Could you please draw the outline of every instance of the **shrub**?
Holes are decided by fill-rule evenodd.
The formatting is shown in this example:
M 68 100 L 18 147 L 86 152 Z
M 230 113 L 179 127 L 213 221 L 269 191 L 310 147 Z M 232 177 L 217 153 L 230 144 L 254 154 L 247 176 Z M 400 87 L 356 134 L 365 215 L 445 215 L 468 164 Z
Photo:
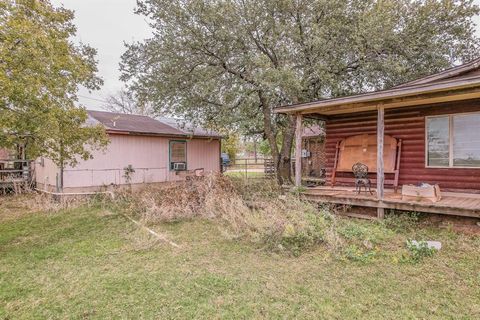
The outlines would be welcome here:
M 414 228 L 418 225 L 419 221 L 420 214 L 416 212 L 402 212 L 399 214 L 394 211 L 390 211 L 386 216 L 383 222 L 386 227 L 395 231 L 401 231 L 410 230 Z
M 364 238 L 368 234 L 369 230 L 361 225 L 357 223 L 347 223 L 349 224 L 345 224 L 342 228 L 339 229 L 340 236 L 341 234 L 344 238 L 353 240 L 354 239 Z
M 360 247 L 354 244 L 352 244 L 347 247 L 346 247 L 344 251 L 346 258 L 353 261 L 365 263 L 370 261 L 375 255 L 375 251 L 368 249 Z
M 300 200 L 292 196 L 288 196 L 282 200 L 275 200 L 261 211 L 257 212 L 261 217 L 256 223 L 251 225 L 253 227 L 254 233 L 261 236 L 261 240 L 270 250 L 286 250 L 294 255 L 298 255 L 304 250 L 312 247 L 324 241 L 326 231 L 328 224 L 324 215 L 311 205 Z
M 407 248 L 409 253 L 409 257 L 404 257 L 404 261 L 406 262 L 410 262 L 417 263 L 423 260 L 424 258 L 433 256 L 436 252 L 437 250 L 434 248 L 429 247 L 427 242 L 423 241 L 415 242 L 411 240 L 407 240 Z

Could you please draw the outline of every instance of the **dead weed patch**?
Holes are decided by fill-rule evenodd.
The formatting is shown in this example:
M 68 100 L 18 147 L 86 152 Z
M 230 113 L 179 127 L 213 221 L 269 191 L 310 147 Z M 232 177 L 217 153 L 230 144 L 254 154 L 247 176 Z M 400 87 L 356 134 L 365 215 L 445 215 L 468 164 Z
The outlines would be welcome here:
M 218 222 L 225 236 L 232 239 L 239 238 L 245 238 L 273 250 L 287 250 L 296 255 L 301 251 L 325 240 L 327 220 L 331 218 L 326 210 L 320 211 L 312 205 L 291 194 L 282 194 L 280 189 L 274 182 L 264 181 L 247 185 L 241 181 L 218 175 L 211 175 L 202 180 L 182 182 L 147 188 L 138 192 L 133 193 L 125 191 L 116 195 L 116 202 L 119 208 L 135 214 L 145 223 L 173 222 L 198 218 L 206 219 Z

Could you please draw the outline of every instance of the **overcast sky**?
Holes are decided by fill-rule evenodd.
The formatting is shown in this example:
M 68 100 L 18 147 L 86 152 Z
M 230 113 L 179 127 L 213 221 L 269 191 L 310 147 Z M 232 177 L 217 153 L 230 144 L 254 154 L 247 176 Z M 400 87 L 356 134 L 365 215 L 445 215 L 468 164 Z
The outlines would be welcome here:
M 79 99 L 80 103 L 90 109 L 95 109 L 100 110 L 104 103 L 96 100 L 104 100 L 109 94 L 113 94 L 122 87 L 122 83 L 119 79 L 119 67 L 120 57 L 125 50 L 124 42 L 140 41 L 150 36 L 151 32 L 149 27 L 143 16 L 135 15 L 134 10 L 136 4 L 136 0 L 51 0 L 52 4 L 56 6 L 63 4 L 64 7 L 75 11 L 75 18 L 74 22 L 77 27 L 77 35 L 76 40 L 88 44 L 97 49 L 98 53 L 97 55 L 99 74 L 104 79 L 104 85 L 101 90 L 89 93 L 88 90 L 81 89 L 79 93 Z
M 90 109 L 94 109 L 101 110 L 104 103 L 97 100 L 104 100 L 109 94 L 113 94 L 122 88 L 122 83 L 119 79 L 119 67 L 120 57 L 125 50 L 124 42 L 140 41 L 150 36 L 151 32 L 147 23 L 142 16 L 135 15 L 133 11 L 136 5 L 136 0 L 50 0 L 56 6 L 63 4 L 64 7 L 75 11 L 75 23 L 77 27 L 77 41 L 81 41 L 97 49 L 98 53 L 97 57 L 98 61 L 99 74 L 104 80 L 104 85 L 101 90 L 90 93 L 82 88 L 79 93 L 79 99 L 80 103 Z M 477 24 L 480 24 L 480 17 L 476 17 Z M 480 0 L 475 0 L 476 3 L 480 5 Z M 479 34 L 480 36 L 480 28 L 477 28 Z

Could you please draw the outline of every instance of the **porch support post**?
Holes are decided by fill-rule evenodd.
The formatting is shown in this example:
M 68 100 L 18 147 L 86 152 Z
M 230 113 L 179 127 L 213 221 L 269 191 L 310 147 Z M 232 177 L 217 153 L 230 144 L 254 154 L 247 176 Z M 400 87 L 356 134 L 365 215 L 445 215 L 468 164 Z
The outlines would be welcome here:
M 303 134 L 302 121 L 303 117 L 302 114 L 298 113 L 297 115 L 296 113 L 296 121 L 295 144 L 295 184 L 296 188 L 301 186 L 302 172 L 302 163 L 301 159 L 302 147 L 302 132 Z
M 379 105 L 377 109 L 378 110 L 377 123 L 377 194 L 378 204 L 381 206 L 383 205 L 384 193 L 384 141 L 384 109 L 383 105 Z M 380 220 L 384 218 L 384 207 L 378 207 L 377 210 L 377 216 Z

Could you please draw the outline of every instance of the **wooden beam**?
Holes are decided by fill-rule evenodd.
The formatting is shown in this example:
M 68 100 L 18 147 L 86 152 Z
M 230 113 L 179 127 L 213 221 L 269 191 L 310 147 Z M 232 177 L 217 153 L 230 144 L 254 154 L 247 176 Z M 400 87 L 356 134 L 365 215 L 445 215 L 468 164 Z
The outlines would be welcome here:
M 452 93 L 448 92 L 439 92 L 432 94 L 424 94 L 406 97 L 384 99 L 381 102 L 386 109 L 428 105 L 446 102 L 468 100 L 480 98 L 480 88 L 470 89 L 463 90 Z M 339 104 L 328 106 L 318 107 L 314 109 L 308 109 L 300 111 L 305 117 L 308 114 L 315 114 L 327 116 L 327 118 L 333 115 L 344 114 L 357 113 L 376 110 L 379 101 L 368 101 L 367 102 L 349 103 Z M 291 112 L 285 111 L 285 113 L 294 113 L 295 109 L 290 111 Z M 279 111 L 274 111 L 278 113 Z
M 303 117 L 299 112 L 296 116 L 296 121 L 295 144 L 295 186 L 299 187 L 300 185 L 301 187 L 302 171 L 302 163 L 301 159 L 302 159 L 301 155 L 302 151 L 302 133 L 303 135 L 302 121 Z
M 382 202 L 384 198 L 384 182 L 385 178 L 384 173 L 384 124 L 385 110 L 383 105 L 378 105 L 377 128 L 377 187 L 377 199 Z M 377 208 L 377 215 L 379 219 L 384 219 L 384 208 Z
M 480 84 L 479 77 L 469 79 L 449 81 L 436 84 L 423 85 L 404 88 L 400 88 L 362 94 L 360 95 L 343 97 L 316 101 L 308 103 L 285 106 L 275 108 L 275 113 L 289 113 L 291 114 L 300 112 L 305 113 L 314 113 L 327 114 L 325 110 L 334 110 L 346 108 L 354 106 L 359 107 L 363 104 L 369 105 L 375 109 L 376 105 L 380 103 L 388 105 L 390 101 L 402 101 L 420 97 L 441 97 L 461 95 L 475 95 L 478 97 L 480 89 Z
M 314 113 L 310 114 L 303 114 L 304 118 L 307 119 L 311 119 L 321 121 L 328 121 L 328 116 Z

